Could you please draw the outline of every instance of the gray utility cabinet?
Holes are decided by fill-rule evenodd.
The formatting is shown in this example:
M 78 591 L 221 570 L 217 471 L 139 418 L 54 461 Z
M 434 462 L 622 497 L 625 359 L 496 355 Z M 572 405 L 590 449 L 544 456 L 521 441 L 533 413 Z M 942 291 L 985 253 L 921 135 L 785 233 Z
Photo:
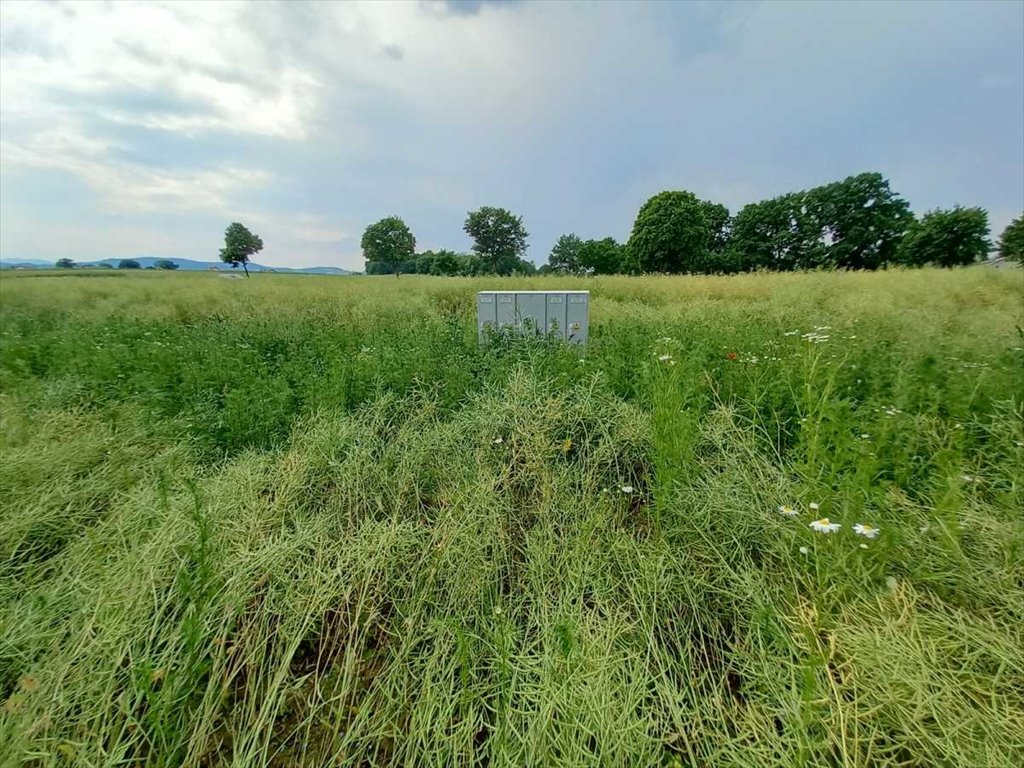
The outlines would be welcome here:
M 574 344 L 581 344 L 587 342 L 589 314 L 589 291 L 481 291 L 477 293 L 478 329 L 479 336 L 482 342 L 488 330 L 497 331 L 512 330 L 527 334 L 547 334 Z

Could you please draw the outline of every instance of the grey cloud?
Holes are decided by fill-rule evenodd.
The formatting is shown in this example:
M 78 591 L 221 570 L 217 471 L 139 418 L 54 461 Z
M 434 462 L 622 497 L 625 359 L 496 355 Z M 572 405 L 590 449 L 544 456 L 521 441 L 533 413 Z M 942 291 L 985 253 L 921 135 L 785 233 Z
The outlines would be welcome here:
M 505 205 L 524 215 L 531 237 L 529 255 L 541 263 L 559 233 L 626 238 L 639 204 L 664 188 L 684 188 L 736 208 L 747 202 L 874 168 L 887 174 L 917 210 L 958 202 L 987 205 L 995 218 L 1022 206 L 1022 20 L 1020 6 L 993 5 L 873 6 L 841 5 L 600 4 L 524 3 L 503 14 L 476 2 L 451 5 L 258 3 L 240 7 L 229 28 L 235 45 L 244 39 L 246 54 L 194 61 L 151 38 L 145 47 L 126 37 L 129 53 L 177 77 L 193 72 L 220 83 L 244 86 L 224 90 L 235 102 L 213 127 L 185 131 L 171 117 L 200 123 L 220 107 L 218 90 L 184 93 L 158 81 L 136 89 L 112 79 L 101 93 L 46 96 L 74 113 L 81 134 L 107 143 L 106 158 L 140 187 L 155 186 L 138 168 L 149 165 L 171 178 L 159 181 L 173 196 L 195 184 L 218 184 L 220 210 L 190 211 L 187 227 L 182 213 L 155 211 L 102 219 L 105 226 L 171 228 L 181 244 L 178 256 L 216 252 L 220 211 L 251 211 L 267 244 L 269 264 L 328 263 L 358 268 L 358 235 L 368 223 L 393 212 L 405 217 L 422 247 L 468 247 L 461 225 L 467 210 L 483 204 Z M 286 69 L 316 82 L 298 93 L 294 113 L 303 130 L 242 130 L 231 121 L 276 114 Z M 4 185 L 5 243 L 32 243 L 22 183 Z M 86 248 L 102 205 L 84 195 L 78 200 L 80 239 Z M 273 183 L 228 174 L 202 176 L 203 169 L 260 168 Z M 83 194 L 65 182 L 63 195 Z M 86 169 L 105 184 L 99 166 Z
M 400 46 L 392 44 L 388 44 L 381 47 L 381 54 L 385 57 L 392 60 L 398 61 L 402 59 L 404 55 L 404 51 Z

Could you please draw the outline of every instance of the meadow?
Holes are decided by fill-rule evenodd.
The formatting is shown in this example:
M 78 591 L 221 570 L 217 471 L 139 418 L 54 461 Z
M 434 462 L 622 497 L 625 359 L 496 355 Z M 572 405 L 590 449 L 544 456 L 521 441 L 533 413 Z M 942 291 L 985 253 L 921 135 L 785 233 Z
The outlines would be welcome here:
M 1024 271 L 973 269 L 710 277 L 486 278 L 256 276 L 228 281 L 209 274 L 2 275 L 0 290 L 0 764 L 43 766 L 607 765 L 612 766 L 1021 766 L 1024 748 Z M 591 341 L 582 351 L 542 340 L 476 341 L 474 291 L 486 288 L 590 289 Z M 842 527 L 828 534 L 810 525 L 821 517 Z

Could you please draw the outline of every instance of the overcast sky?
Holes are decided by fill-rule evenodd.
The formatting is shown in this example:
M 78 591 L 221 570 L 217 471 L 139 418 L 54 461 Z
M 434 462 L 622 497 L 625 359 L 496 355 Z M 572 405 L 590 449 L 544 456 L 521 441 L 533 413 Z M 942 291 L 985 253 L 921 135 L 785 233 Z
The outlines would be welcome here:
M 995 235 L 1024 208 L 1024 2 L 804 3 L 354 3 L 1 3 L 0 8 L 0 256 L 78 259 L 146 255 L 215 260 L 228 222 L 240 220 L 264 238 L 260 263 L 283 266 L 329 265 L 362 269 L 359 238 L 366 224 L 396 213 L 413 229 L 419 249 L 469 249 L 462 225 L 467 211 L 482 205 L 505 206 L 525 218 L 532 260 L 542 264 L 559 234 L 626 239 L 640 204 L 662 189 L 687 189 L 737 210 L 743 204 L 867 171 L 882 171 L 918 213 L 937 206 L 980 205 L 989 210 Z

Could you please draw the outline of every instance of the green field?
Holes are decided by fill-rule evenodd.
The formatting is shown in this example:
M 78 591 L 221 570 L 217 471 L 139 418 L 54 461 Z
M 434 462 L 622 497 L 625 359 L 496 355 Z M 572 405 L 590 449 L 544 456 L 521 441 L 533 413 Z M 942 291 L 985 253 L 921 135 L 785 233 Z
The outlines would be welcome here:
M 977 267 L 952 271 L 591 279 L 325 278 L 260 275 L 230 282 L 209 274 L 3 275 L 0 285 L 0 763 L 48 766 L 321 766 L 330 765 L 1021 766 L 1024 756 L 1024 272 Z M 509 287 L 590 289 L 592 340 L 584 352 L 543 341 L 503 341 L 480 349 L 475 336 L 474 290 Z M 843 526 L 829 535 L 809 527 L 818 516 Z M 856 523 L 878 527 L 875 539 L 855 534 Z

